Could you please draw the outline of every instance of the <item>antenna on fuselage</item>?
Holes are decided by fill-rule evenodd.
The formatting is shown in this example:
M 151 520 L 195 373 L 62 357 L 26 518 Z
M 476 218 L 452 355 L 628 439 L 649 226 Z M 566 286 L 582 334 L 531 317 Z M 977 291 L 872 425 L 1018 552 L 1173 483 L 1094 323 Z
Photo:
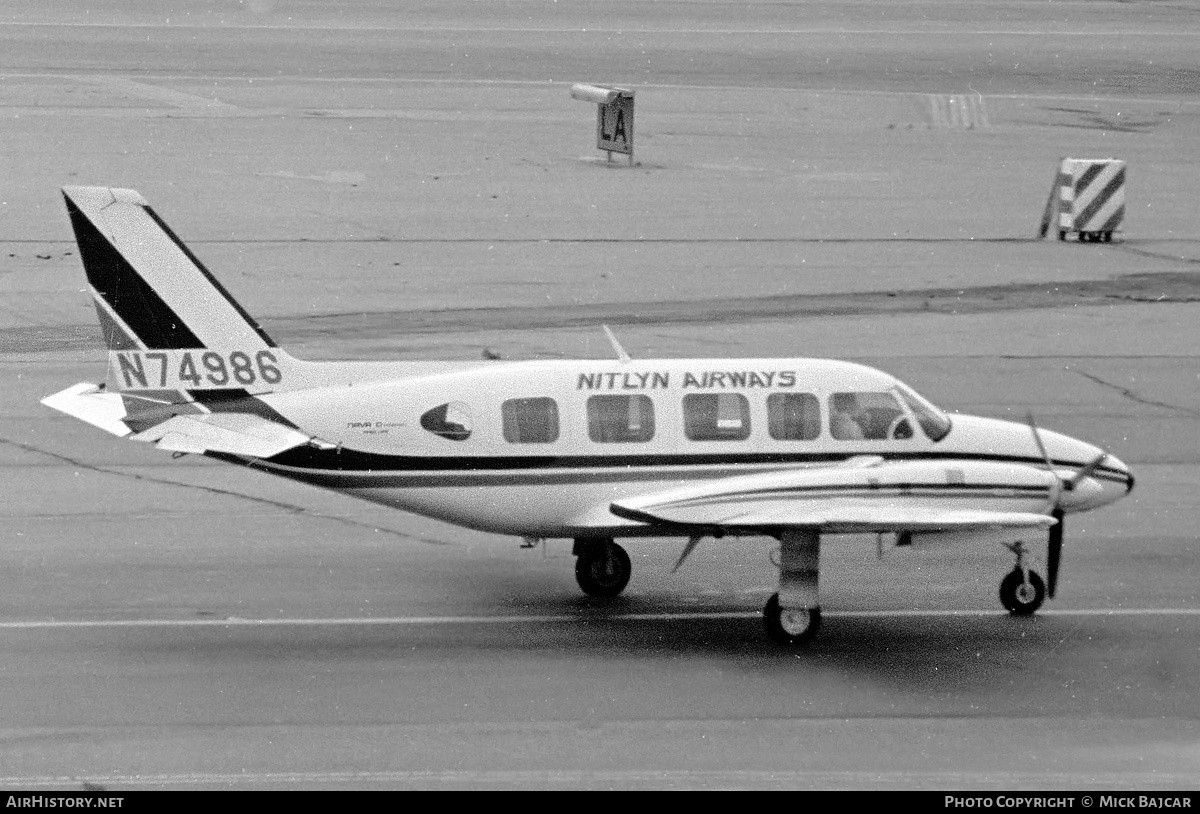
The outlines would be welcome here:
M 603 329 L 619 359 L 623 363 L 627 363 L 631 361 L 631 357 L 624 349 L 608 326 L 602 324 Z

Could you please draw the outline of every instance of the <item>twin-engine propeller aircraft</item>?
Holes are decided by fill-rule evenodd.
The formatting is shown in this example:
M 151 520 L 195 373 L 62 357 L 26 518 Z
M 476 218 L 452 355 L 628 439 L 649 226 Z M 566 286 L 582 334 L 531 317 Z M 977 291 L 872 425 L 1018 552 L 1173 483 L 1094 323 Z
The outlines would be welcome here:
M 63 193 L 110 357 L 106 383 L 75 385 L 45 399 L 44 404 L 113 433 L 178 453 L 200 454 L 479 530 L 538 539 L 572 537 L 578 584 L 591 597 L 614 597 L 626 587 L 632 566 L 617 537 L 686 537 L 677 568 L 704 537 L 767 535 L 780 541 L 778 591 L 763 608 L 767 632 L 782 644 L 805 644 L 820 624 L 818 577 L 822 534 L 891 533 L 898 545 L 997 538 L 1015 554 L 1015 567 L 1000 583 L 1001 602 L 1014 615 L 1032 614 L 1056 588 L 1064 516 L 1110 503 L 1132 490 L 1134 479 L 1126 464 L 1095 446 L 1033 425 L 943 412 L 894 377 L 863 365 L 823 359 L 701 359 L 631 360 L 612 336 L 617 359 L 580 361 L 310 362 L 294 359 L 276 345 L 134 190 L 68 186 Z M 1029 540 L 1048 532 L 1047 585 L 1033 568 Z

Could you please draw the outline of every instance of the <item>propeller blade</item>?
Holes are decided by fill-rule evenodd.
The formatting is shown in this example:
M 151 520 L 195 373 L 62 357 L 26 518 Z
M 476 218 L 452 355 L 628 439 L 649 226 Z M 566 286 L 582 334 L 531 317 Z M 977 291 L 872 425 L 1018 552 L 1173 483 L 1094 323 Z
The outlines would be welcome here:
M 1046 465 L 1048 471 L 1053 477 L 1053 483 L 1050 493 L 1050 499 L 1044 511 L 1048 513 L 1057 512 L 1064 483 L 1054 472 L 1052 461 L 1042 440 L 1031 410 L 1027 414 L 1027 420 L 1037 447 Z
M 1079 485 L 1085 478 L 1090 476 L 1108 457 L 1107 453 L 1101 452 L 1098 456 L 1078 471 L 1066 484 L 1068 490 L 1072 489 Z
M 1052 464 L 1050 457 L 1042 441 L 1031 410 L 1027 414 L 1027 420 L 1037 447 L 1043 459 L 1046 463 L 1049 469 Z
M 1060 501 L 1063 490 L 1070 491 L 1096 471 L 1108 457 L 1107 453 L 1102 452 L 1094 459 L 1083 467 L 1069 479 L 1060 478 L 1055 474 L 1052 461 L 1042 440 L 1031 411 L 1027 415 L 1027 420 L 1039 451 L 1046 464 L 1048 471 L 1055 476 L 1051 494 L 1051 498 L 1047 511 L 1057 522 L 1049 528 L 1048 537 L 1047 562 L 1047 594 L 1050 599 L 1055 597 L 1061 561 L 1064 536 L 1065 515 L 1060 506 Z
M 1047 593 L 1050 598 L 1054 598 L 1056 590 L 1059 569 L 1060 565 L 1064 531 L 1064 513 L 1056 508 L 1051 515 L 1057 520 L 1056 524 L 1050 527 L 1048 540 L 1047 573 Z

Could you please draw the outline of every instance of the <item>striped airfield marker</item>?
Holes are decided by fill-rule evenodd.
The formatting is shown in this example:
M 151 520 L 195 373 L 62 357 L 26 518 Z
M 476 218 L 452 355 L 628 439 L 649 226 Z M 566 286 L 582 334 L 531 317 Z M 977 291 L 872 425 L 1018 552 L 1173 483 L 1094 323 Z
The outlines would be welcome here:
M 1111 242 L 1113 233 L 1124 219 L 1126 162 L 1116 159 L 1083 159 L 1063 158 L 1044 210 L 1038 237 L 1044 238 L 1057 214 L 1058 237 L 1060 241 L 1066 240 L 1068 233 L 1076 233 L 1080 242 Z

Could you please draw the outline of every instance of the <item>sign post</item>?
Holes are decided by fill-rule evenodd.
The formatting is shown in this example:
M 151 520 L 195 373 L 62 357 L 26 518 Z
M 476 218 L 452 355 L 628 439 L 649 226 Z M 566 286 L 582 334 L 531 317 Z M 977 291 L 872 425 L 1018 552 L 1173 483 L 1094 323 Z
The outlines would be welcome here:
M 629 166 L 633 166 L 634 124 L 634 91 L 629 89 L 582 84 L 576 84 L 571 87 L 571 98 L 597 103 L 597 149 L 606 151 L 610 164 L 614 153 L 627 154 Z

